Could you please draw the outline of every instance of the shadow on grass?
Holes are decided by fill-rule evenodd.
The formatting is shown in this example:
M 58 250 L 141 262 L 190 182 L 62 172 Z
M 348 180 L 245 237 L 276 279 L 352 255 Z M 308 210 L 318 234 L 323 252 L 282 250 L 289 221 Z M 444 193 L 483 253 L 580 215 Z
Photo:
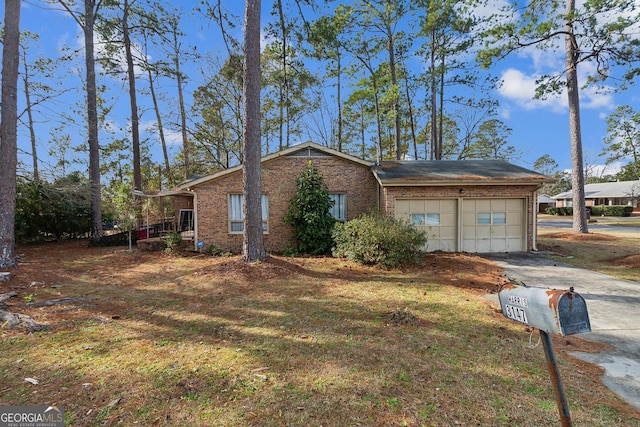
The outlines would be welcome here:
M 96 296 L 98 306 L 81 308 L 78 320 L 48 333 L 3 339 L 0 380 L 12 390 L 0 400 L 12 403 L 58 402 L 69 409 L 77 425 L 151 423 L 170 425 L 401 425 L 472 423 L 484 425 L 548 425 L 555 417 L 555 407 L 539 410 L 537 401 L 554 402 L 550 388 L 523 393 L 523 379 L 544 377 L 542 349 L 523 351 L 521 328 L 513 327 L 472 297 L 453 288 L 433 284 L 416 273 L 406 274 L 368 269 L 355 271 L 345 264 L 305 264 L 305 260 L 278 260 L 269 266 L 235 264 L 233 260 L 166 260 L 158 265 L 150 258 L 85 272 L 76 271 L 66 277 L 65 296 Z M 397 310 L 409 310 L 418 320 L 415 324 L 395 326 L 390 315 Z M 41 388 L 28 388 L 14 375 L 17 367 L 23 373 L 41 378 Z M 579 408 L 584 417 L 594 417 L 584 401 Z M 89 315 L 107 322 L 81 320 Z

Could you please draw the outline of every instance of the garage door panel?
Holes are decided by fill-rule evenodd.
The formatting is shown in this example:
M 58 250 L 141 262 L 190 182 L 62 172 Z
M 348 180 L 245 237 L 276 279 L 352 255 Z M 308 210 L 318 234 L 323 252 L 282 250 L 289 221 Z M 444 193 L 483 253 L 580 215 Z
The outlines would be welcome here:
M 466 240 L 464 241 L 463 242 L 463 246 L 462 250 L 465 252 L 475 253 L 478 252 L 476 244 L 476 240 Z
M 410 211 L 410 201 L 404 200 L 397 200 L 396 203 L 395 208 L 395 212 L 396 218 L 401 219 L 407 220 L 409 219 Z
M 463 209 L 462 246 L 465 251 L 482 253 L 489 252 L 524 251 L 524 199 L 463 199 Z
M 490 252 L 505 252 L 507 249 L 507 243 L 506 239 L 492 239 L 491 244 L 491 248 Z
M 477 239 L 476 242 L 476 252 L 482 253 L 486 253 L 491 252 L 491 240 L 489 239 Z
M 477 226 L 476 229 L 475 233 L 475 237 L 479 239 L 490 239 L 491 235 L 491 228 L 487 226 Z
M 522 227 L 522 213 L 520 212 L 507 212 L 507 219 L 506 224 L 507 226 L 511 226 Z
M 456 227 L 457 223 L 456 217 L 454 213 L 450 213 L 448 214 L 441 214 L 440 216 L 441 226 L 452 227 Z
M 463 223 L 465 227 L 474 228 L 475 228 L 476 220 L 476 216 L 475 212 L 473 213 L 464 213 L 463 216 Z
M 504 211 L 506 210 L 506 206 L 507 204 L 505 199 L 492 199 L 490 205 L 491 212 L 492 211 Z
M 469 240 L 473 240 L 478 237 L 476 233 L 476 227 L 469 227 L 465 226 L 464 228 L 463 226 L 463 235 Z
M 409 204 L 410 206 L 410 213 L 422 213 L 425 211 L 424 202 L 423 200 L 411 200 Z
M 415 226 L 420 230 L 424 231 L 427 237 L 427 251 L 434 251 L 438 250 L 449 251 L 457 251 L 457 199 L 407 199 L 396 201 L 396 217 L 402 218 L 410 221 L 413 214 L 422 219 L 425 223 Z
M 498 238 L 503 239 L 507 237 L 507 232 L 506 227 L 502 226 L 494 226 L 492 227 L 491 228 L 491 238 Z
M 490 211 L 491 209 L 491 199 L 478 199 L 474 201 L 475 203 L 475 211 Z
M 424 200 L 423 203 L 423 209 L 430 212 L 441 212 L 447 209 L 446 204 L 445 202 L 444 206 L 442 206 L 439 200 Z
M 452 252 L 456 252 L 456 246 L 455 241 L 451 240 L 427 240 L 426 250 L 429 252 L 439 251 Z
M 509 252 L 518 252 L 523 250 L 522 247 L 522 239 L 520 238 L 512 238 L 514 239 L 509 238 L 508 240 L 507 238 L 507 246 L 506 251 Z
M 515 211 L 522 212 L 523 208 L 523 200 L 521 199 L 505 199 L 506 201 L 506 209 L 510 211 Z
M 522 226 L 518 225 L 513 225 L 515 226 L 507 226 L 506 229 L 506 237 L 513 238 L 517 238 L 522 239 Z

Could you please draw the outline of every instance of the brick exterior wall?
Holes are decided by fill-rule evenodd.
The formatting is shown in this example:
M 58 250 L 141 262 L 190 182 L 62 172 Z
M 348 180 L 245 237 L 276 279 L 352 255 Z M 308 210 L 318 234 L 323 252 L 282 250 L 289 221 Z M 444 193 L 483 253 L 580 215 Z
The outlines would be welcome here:
M 527 242 L 527 251 L 533 250 L 533 234 L 536 208 L 537 202 L 536 193 L 538 185 L 527 186 L 523 185 L 519 186 L 513 186 L 497 185 L 495 186 L 479 185 L 477 186 L 439 186 L 417 187 L 384 187 L 381 194 L 381 209 L 386 212 L 391 216 L 395 216 L 395 205 L 396 199 L 414 198 L 418 199 L 423 198 L 439 199 L 456 198 L 522 198 L 526 199 L 527 220 L 526 228 Z M 464 193 L 460 193 L 460 188 L 464 188 Z
M 346 218 L 349 220 L 378 207 L 378 185 L 369 167 L 336 156 L 318 157 L 307 157 L 285 156 L 262 162 L 262 193 L 268 195 L 269 205 L 268 233 L 263 235 L 266 252 L 278 253 L 295 246 L 291 227 L 282 222 L 290 202 L 296 191 L 295 179 L 302 173 L 310 160 L 322 175 L 330 193 L 342 193 L 346 195 Z M 196 194 L 198 239 L 203 241 L 205 248 L 213 243 L 222 250 L 238 253 L 242 250 L 243 234 L 230 234 L 229 229 L 229 194 L 241 194 L 243 190 L 242 185 L 242 171 L 240 170 L 199 185 L 194 190 Z

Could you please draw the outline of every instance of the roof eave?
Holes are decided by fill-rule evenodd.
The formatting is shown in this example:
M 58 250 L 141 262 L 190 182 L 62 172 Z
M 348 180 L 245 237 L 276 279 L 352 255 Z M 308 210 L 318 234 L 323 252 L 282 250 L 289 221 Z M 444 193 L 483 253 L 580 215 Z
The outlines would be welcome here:
M 373 162 L 364 160 L 312 142 L 305 142 L 271 154 L 262 157 L 260 163 L 264 163 L 281 157 L 285 157 L 302 149 L 308 148 L 312 148 L 343 159 L 369 167 L 374 166 Z M 220 171 L 216 173 L 183 183 L 179 188 L 184 189 L 191 189 L 196 186 L 236 172 L 242 169 L 243 165 L 241 164 L 231 168 Z
M 396 180 L 388 181 L 382 180 L 377 177 L 381 186 L 386 187 L 396 187 L 400 186 L 405 187 L 420 186 L 424 187 L 445 186 L 464 186 L 485 185 L 496 186 L 519 185 L 535 185 L 539 186 L 549 181 L 541 180 L 534 181 L 530 180 L 499 180 L 495 179 L 477 180 L 432 180 Z

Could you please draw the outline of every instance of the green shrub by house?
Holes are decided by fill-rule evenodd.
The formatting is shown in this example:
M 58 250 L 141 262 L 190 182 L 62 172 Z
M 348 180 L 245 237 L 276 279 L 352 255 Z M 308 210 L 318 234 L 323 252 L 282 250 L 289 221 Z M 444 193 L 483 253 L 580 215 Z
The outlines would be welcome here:
M 329 195 L 322 174 L 316 170 L 310 161 L 306 168 L 296 179 L 297 192 L 291 200 L 288 211 L 284 219 L 285 223 L 292 226 L 294 230 L 294 236 L 297 245 L 295 249 L 298 253 L 314 255 L 329 254 L 333 245 L 333 241 L 331 232 L 336 221 L 331 215 L 330 210 L 334 204 Z
M 405 264 L 418 262 L 422 255 L 422 250 L 427 242 L 426 234 L 410 224 L 381 214 L 369 214 L 342 224 L 337 224 L 334 229 L 333 234 L 335 245 L 333 252 L 334 257 L 344 257 L 363 264 L 378 265 L 387 268 L 393 268 Z
M 623 217 L 630 217 L 633 211 L 633 206 L 619 205 L 599 205 L 591 207 L 592 216 L 600 216 Z

